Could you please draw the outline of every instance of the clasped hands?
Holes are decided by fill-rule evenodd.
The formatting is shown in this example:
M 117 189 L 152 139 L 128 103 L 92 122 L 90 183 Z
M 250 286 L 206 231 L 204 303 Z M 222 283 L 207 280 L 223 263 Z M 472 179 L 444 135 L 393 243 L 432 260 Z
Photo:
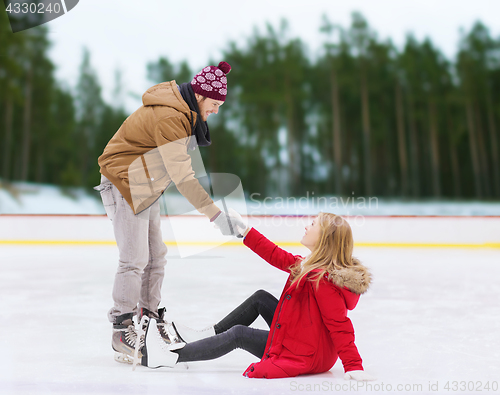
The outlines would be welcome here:
M 213 221 L 217 229 L 220 229 L 221 233 L 226 236 L 236 236 L 240 238 L 244 237 L 248 226 L 243 219 L 239 213 L 234 210 L 230 208 L 227 214 L 221 211 L 218 215 Z

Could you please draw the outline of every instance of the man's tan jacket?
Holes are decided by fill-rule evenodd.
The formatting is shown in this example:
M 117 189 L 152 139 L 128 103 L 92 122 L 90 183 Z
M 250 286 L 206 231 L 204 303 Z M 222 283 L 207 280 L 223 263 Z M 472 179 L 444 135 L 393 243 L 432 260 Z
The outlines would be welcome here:
M 194 138 L 192 131 L 196 121 L 197 113 L 191 110 L 180 94 L 175 80 L 156 85 L 147 90 L 142 98 L 143 105 L 127 118 L 109 142 L 98 160 L 100 172 L 116 186 L 136 214 L 147 208 L 157 200 L 163 192 L 173 182 L 181 194 L 200 212 L 211 218 L 220 211 L 195 177 L 188 151 L 189 138 Z

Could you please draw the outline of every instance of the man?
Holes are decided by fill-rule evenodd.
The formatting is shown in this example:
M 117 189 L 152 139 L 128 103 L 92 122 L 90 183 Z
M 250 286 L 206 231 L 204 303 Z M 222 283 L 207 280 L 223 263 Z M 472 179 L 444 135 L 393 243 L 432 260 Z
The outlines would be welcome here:
M 121 362 L 130 362 L 129 356 L 133 355 L 137 337 L 132 319 L 134 315 L 145 315 L 157 319 L 160 332 L 166 343 L 173 341 L 168 331 L 168 326 L 163 319 L 164 309 L 159 309 L 167 249 L 161 235 L 159 197 L 173 181 L 181 194 L 198 210 L 218 226 L 224 235 L 235 235 L 237 220 L 220 210 L 194 176 L 188 149 L 211 144 L 210 133 L 206 122 L 210 114 L 217 114 L 227 95 L 227 75 L 232 67 L 228 63 L 222 62 L 217 66 L 207 66 L 196 75 L 191 82 L 177 85 L 175 81 L 161 83 L 150 88 L 143 96 L 143 105 L 127 118 L 107 145 L 99 159 L 101 183 L 96 189 L 100 191 L 107 215 L 112 221 L 119 252 L 119 264 L 114 283 L 113 292 L 114 306 L 109 310 L 108 317 L 113 324 L 112 348 L 117 352 L 115 359 Z

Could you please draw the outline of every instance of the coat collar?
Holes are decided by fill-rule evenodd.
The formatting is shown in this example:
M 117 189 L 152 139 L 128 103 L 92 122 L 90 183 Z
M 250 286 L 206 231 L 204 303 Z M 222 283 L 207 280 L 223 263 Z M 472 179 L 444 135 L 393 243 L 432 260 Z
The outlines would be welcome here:
M 196 139 L 196 144 L 203 147 L 211 145 L 211 140 L 210 133 L 207 122 L 203 121 L 199 112 L 199 108 L 196 99 L 195 95 L 190 83 L 184 83 L 180 85 L 179 84 L 178 88 L 184 101 L 187 103 L 191 111 L 197 113 L 196 122 L 193 126 L 192 133 Z

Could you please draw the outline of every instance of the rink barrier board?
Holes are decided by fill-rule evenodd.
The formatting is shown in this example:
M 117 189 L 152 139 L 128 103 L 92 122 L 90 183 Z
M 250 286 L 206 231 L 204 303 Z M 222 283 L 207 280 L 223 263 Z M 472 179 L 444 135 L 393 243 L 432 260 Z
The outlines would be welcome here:
M 500 243 L 468 244 L 453 244 L 445 243 L 441 244 L 437 243 L 432 244 L 428 243 L 354 243 L 354 247 L 393 248 L 440 248 L 463 249 L 500 249 Z M 0 245 L 42 245 L 51 246 L 55 245 L 62 246 L 105 246 L 116 245 L 116 241 L 102 241 L 58 240 L 0 240 Z M 167 246 L 202 246 L 225 247 L 234 247 L 243 246 L 243 242 L 226 242 L 223 244 L 212 242 L 186 242 L 164 241 Z M 284 247 L 299 247 L 303 245 L 298 242 L 277 242 L 276 245 Z
M 378 216 L 342 216 L 350 222 L 353 229 L 356 247 L 393 248 L 427 248 L 500 249 L 500 216 Z M 0 214 L 0 245 L 48 245 L 71 246 L 100 245 L 105 246 L 116 245 L 111 226 L 105 215 L 79 214 L 74 215 L 56 214 Z M 224 242 L 207 237 L 197 229 L 206 217 L 199 215 L 173 216 L 161 223 L 167 246 L 220 246 L 233 247 L 242 245 L 241 240 L 232 240 Z M 305 226 L 313 215 L 263 215 L 246 217 L 250 226 L 255 225 L 257 229 L 281 246 L 298 247 L 302 245 L 296 241 L 302 237 Z M 174 222 L 190 229 L 190 236 L 174 238 L 171 227 Z M 363 223 L 359 225 L 356 220 Z

